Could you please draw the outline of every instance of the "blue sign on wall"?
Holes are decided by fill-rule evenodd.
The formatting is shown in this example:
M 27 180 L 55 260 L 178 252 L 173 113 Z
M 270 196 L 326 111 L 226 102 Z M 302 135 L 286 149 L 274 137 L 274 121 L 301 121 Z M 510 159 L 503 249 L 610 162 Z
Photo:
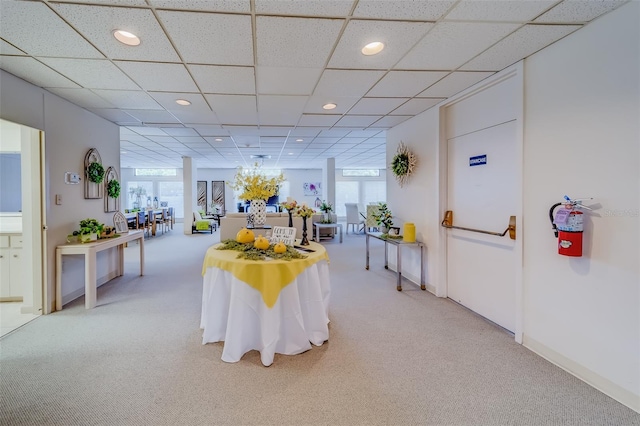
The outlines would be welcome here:
M 473 166 L 486 165 L 487 163 L 487 156 L 485 153 L 484 155 L 474 156 L 475 157 L 470 157 L 469 162 L 469 166 Z

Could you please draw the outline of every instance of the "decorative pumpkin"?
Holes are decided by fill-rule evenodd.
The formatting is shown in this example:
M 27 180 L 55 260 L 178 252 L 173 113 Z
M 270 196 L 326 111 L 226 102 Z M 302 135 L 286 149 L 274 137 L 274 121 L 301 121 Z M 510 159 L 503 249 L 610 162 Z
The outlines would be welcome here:
M 287 251 L 287 248 L 285 244 L 281 241 L 274 246 L 274 252 L 279 254 L 284 253 Z
M 250 230 L 245 228 L 243 228 L 237 233 L 236 237 L 236 241 L 240 243 L 248 243 L 253 242 L 255 237 L 254 233 Z
M 264 250 L 268 249 L 270 244 L 268 239 L 267 239 L 261 235 L 259 235 L 256 239 L 254 243 L 254 247 L 258 249 Z

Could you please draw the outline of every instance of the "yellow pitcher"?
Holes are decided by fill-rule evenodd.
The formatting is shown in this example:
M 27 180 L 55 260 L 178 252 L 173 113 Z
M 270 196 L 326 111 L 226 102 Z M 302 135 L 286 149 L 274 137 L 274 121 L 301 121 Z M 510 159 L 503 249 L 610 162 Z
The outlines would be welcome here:
M 413 223 L 409 223 L 409 222 L 404 224 L 404 228 L 403 241 L 408 243 L 412 243 L 416 241 L 416 233 L 415 224 Z

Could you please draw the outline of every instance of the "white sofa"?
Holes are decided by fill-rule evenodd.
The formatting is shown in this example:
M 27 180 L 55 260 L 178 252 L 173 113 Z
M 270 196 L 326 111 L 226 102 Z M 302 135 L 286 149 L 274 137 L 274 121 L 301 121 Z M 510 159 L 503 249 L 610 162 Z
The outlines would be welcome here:
M 220 240 L 223 241 L 227 239 L 235 239 L 237 232 L 247 225 L 247 213 L 227 213 L 225 216 L 220 218 Z M 288 213 L 284 212 L 282 213 L 266 213 L 267 217 L 266 224 L 272 226 L 279 226 L 288 227 L 289 217 Z M 307 220 L 307 238 L 311 240 L 313 237 L 313 221 L 322 221 L 322 215 L 318 214 L 313 216 Z M 303 222 L 301 217 L 293 215 L 293 225 L 296 229 L 296 238 L 301 240 Z M 333 236 L 334 229 L 321 229 L 321 236 Z M 259 230 L 255 230 L 256 235 L 265 231 Z

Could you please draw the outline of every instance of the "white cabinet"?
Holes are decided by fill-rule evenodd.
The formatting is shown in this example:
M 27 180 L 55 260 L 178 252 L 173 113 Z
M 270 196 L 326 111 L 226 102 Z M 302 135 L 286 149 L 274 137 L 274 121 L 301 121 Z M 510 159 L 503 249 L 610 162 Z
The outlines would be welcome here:
M 22 235 L 2 235 L 0 238 L 0 300 L 5 301 L 21 301 L 23 296 L 22 283 Z

